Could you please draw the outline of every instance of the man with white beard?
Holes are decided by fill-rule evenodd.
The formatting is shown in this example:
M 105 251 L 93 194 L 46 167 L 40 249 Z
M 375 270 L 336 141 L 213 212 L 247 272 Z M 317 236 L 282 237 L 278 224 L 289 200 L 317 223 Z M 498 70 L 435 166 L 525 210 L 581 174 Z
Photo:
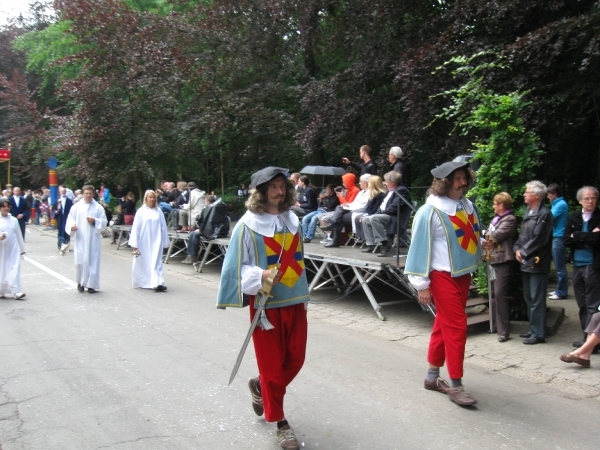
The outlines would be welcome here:
M 76 268 L 76 280 L 78 284 L 77 288 L 81 293 L 87 288 L 89 293 L 95 293 L 99 288 L 101 245 L 101 232 L 105 227 L 107 223 L 106 215 L 103 207 L 94 200 L 95 188 L 87 184 L 83 189 L 83 200 L 74 205 L 71 209 L 65 227 L 71 237 L 75 237 L 74 252 L 74 261 Z

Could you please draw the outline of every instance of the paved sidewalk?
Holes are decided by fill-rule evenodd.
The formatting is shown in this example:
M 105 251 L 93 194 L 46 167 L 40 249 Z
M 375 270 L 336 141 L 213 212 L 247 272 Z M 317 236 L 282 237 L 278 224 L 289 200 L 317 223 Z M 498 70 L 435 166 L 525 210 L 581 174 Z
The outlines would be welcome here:
M 555 335 L 549 336 L 545 343 L 531 346 L 523 345 L 518 333 L 529 330 L 528 322 L 512 322 L 511 339 L 504 343 L 498 343 L 496 334 L 488 334 L 485 324 L 470 326 L 466 349 L 466 369 L 465 380 L 468 385 L 468 367 L 472 365 L 514 377 L 552 386 L 572 398 L 594 398 L 600 401 L 600 355 L 592 355 L 592 367 L 586 370 L 577 365 L 564 363 L 558 359 L 560 355 L 572 351 L 572 342 L 582 338 L 575 301 L 571 290 L 568 300 L 548 300 L 548 306 L 565 308 L 565 317 Z M 433 318 L 429 313 L 425 313 L 416 302 L 384 307 L 383 312 L 387 320 L 379 320 L 363 292 L 356 292 L 342 299 L 334 289 L 313 294 L 309 310 L 309 321 L 321 320 L 384 339 L 423 351 L 423 374 L 426 369 L 426 351 Z M 175 258 L 164 267 L 167 274 L 196 282 L 213 288 L 217 286 L 221 267 L 220 263 L 208 265 L 201 274 L 195 272 L 192 266 L 181 264 L 182 258 Z M 103 252 L 125 258 L 131 258 L 131 251 L 125 248 L 118 251 L 109 244 L 109 239 L 103 239 Z M 394 298 L 374 292 L 380 301 L 388 301 Z M 446 376 L 444 369 L 441 373 Z

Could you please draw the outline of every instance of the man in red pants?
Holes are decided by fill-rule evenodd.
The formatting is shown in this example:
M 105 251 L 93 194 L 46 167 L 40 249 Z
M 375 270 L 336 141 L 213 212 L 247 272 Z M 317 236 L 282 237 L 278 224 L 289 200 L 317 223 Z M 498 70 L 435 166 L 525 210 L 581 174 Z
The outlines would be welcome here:
M 445 163 L 431 171 L 434 177 L 429 198 L 416 214 L 413 224 L 412 240 L 407 257 L 405 271 L 412 285 L 418 292 L 419 301 L 426 306 L 435 301 L 436 315 L 430 340 L 428 354 L 429 367 L 424 384 L 424 388 L 448 394 L 451 400 L 462 406 L 474 405 L 476 401 L 462 386 L 463 368 L 467 331 L 467 320 L 465 309 L 472 274 L 481 262 L 480 241 L 480 223 L 476 207 L 464 196 L 472 184 L 473 176 L 467 164 L 452 161 Z M 446 362 L 451 381 L 450 385 L 439 376 L 440 368 Z
M 248 210 L 234 228 L 224 261 L 217 303 L 218 308 L 250 306 L 250 320 L 254 318 L 259 298 L 257 294 L 273 270 L 278 270 L 271 293 L 257 326 L 252 335 L 260 376 L 250 379 L 248 384 L 252 395 L 252 405 L 255 413 L 261 417 L 264 413 L 266 422 L 277 422 L 277 437 L 282 449 L 298 449 L 299 445 L 284 413 L 284 398 L 287 387 L 299 372 L 304 363 L 307 337 L 307 319 L 306 308 L 309 297 L 304 265 L 302 232 L 298 218 L 289 209 L 296 203 L 294 185 L 286 178 L 287 170 L 276 167 L 268 167 L 252 175 L 251 182 L 255 189 L 247 203 Z

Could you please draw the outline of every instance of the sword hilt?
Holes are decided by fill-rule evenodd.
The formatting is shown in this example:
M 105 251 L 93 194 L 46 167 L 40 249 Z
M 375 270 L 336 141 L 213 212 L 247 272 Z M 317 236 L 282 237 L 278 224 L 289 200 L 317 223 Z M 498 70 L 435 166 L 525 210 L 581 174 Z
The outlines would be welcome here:
M 264 282 L 259 292 L 262 296 L 272 298 L 271 292 L 273 287 L 274 281 L 279 273 L 280 263 L 279 263 L 274 266 L 267 278 Z

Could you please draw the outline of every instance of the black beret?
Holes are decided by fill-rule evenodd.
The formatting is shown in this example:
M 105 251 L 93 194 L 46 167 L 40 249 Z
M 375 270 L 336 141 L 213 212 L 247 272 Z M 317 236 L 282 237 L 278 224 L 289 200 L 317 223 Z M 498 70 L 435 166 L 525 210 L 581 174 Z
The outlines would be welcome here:
M 447 177 L 453 172 L 458 169 L 469 167 L 469 163 L 464 161 L 460 162 L 454 161 L 450 161 L 452 162 L 447 162 L 431 170 L 432 175 L 436 178 L 442 179 Z
M 290 170 L 278 167 L 271 166 L 260 170 L 254 173 L 251 177 L 251 185 L 255 188 L 261 185 L 270 181 L 279 176 L 283 176 L 287 179 L 289 171 Z

